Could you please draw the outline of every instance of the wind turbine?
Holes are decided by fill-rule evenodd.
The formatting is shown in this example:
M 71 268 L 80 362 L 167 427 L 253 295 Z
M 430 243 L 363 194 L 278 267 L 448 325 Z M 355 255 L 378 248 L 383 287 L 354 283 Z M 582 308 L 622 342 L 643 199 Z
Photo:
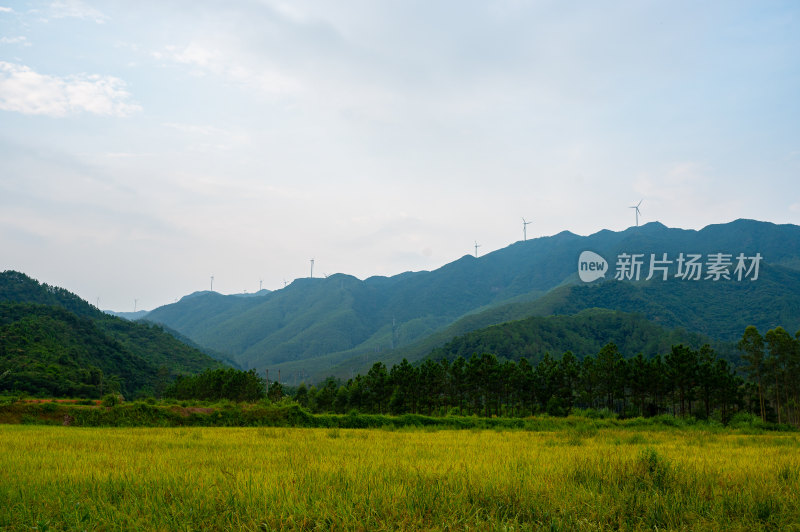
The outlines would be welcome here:
M 482 246 L 478 244 L 476 240 L 474 245 L 475 249 L 475 256 L 477 259 L 478 255 L 478 247 L 480 247 Z
M 641 213 L 640 212 L 639 206 L 643 203 L 643 198 L 637 205 L 628 207 L 635 209 L 636 225 L 638 228 L 638 218 Z
M 523 222 L 523 227 L 524 241 L 528 240 L 527 239 L 527 235 L 526 233 L 527 225 L 528 225 L 532 223 L 532 221 L 530 222 L 526 221 L 524 217 L 522 218 Z
M 259 293 L 262 289 L 263 285 L 263 279 L 260 279 L 259 282 Z
M 215 276 L 211 275 L 210 280 L 210 289 L 213 293 L 213 285 L 214 277 Z
M 315 260 L 313 259 L 314 258 L 310 259 L 310 265 L 311 265 L 310 269 L 311 275 L 310 273 L 310 278 L 314 279 L 313 278 L 313 269 Z

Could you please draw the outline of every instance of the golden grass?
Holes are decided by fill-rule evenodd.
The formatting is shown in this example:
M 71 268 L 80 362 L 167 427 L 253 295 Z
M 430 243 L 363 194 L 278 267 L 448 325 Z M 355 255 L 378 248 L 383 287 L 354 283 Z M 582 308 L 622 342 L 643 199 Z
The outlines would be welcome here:
M 249 530 L 530 530 L 750 530 L 771 529 L 800 530 L 800 439 L 795 434 L 743 435 L 721 432 L 616 429 L 568 430 L 554 432 L 496 431 L 397 431 L 357 429 L 211 428 L 127 429 L 0 425 L 0 528 L 12 530 L 48 529 Z

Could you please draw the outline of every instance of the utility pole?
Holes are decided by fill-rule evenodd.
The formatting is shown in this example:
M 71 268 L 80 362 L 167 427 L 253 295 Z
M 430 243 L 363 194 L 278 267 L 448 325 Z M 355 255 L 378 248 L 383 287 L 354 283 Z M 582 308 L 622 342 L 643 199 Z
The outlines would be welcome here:
M 269 370 L 267 369 L 265 370 L 266 374 L 266 394 L 268 398 L 269 390 Z

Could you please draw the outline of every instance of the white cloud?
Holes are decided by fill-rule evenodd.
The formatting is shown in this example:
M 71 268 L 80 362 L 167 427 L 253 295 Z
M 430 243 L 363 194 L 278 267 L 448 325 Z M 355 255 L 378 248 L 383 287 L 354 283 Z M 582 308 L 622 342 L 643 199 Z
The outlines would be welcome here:
M 29 46 L 31 45 L 25 36 L 8 37 L 4 36 L 4 37 L 0 38 L 0 44 L 19 44 L 23 46 Z
M 173 61 L 180 63 L 196 66 L 203 68 L 215 68 L 222 61 L 222 55 L 219 50 L 207 48 L 195 43 L 191 43 L 182 49 L 172 46 L 166 48 Z
M 26 66 L 0 61 L 0 110 L 12 111 L 25 114 L 61 117 L 81 112 L 113 116 L 127 116 L 142 109 L 139 105 L 128 103 L 131 94 L 126 91 L 124 81 L 112 76 L 108 76 L 80 74 L 62 77 L 39 74 Z
M 161 52 L 157 51 L 152 54 L 157 60 L 164 60 L 193 67 L 198 75 L 210 74 L 226 79 L 234 84 L 272 94 L 284 94 L 298 92 L 301 88 L 301 84 L 297 79 L 259 61 L 236 60 L 232 58 L 238 55 L 230 52 L 224 53 L 222 49 L 212 45 L 207 45 L 196 42 L 192 42 L 184 47 L 168 46 Z
M 0 7 L 0 13 L 9 13 L 13 12 L 13 9 L 9 7 L 1 6 Z
M 79 0 L 65 0 L 63 1 L 57 1 L 50 4 L 48 13 L 51 18 L 70 18 L 89 19 L 98 24 L 104 24 L 108 19 L 103 13 Z

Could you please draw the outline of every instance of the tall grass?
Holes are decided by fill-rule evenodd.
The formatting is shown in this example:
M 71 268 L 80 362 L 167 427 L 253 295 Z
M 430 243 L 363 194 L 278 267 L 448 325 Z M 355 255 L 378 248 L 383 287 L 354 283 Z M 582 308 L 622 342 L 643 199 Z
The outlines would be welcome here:
M 393 430 L 331 428 L 90 428 L 0 425 L 0 529 L 19 530 L 39 529 L 368 530 L 484 530 L 488 529 L 623 530 L 744 530 L 791 529 L 800 523 L 800 442 L 794 434 L 750 435 L 715 432 L 580 427 L 556 432 L 509 431 Z

